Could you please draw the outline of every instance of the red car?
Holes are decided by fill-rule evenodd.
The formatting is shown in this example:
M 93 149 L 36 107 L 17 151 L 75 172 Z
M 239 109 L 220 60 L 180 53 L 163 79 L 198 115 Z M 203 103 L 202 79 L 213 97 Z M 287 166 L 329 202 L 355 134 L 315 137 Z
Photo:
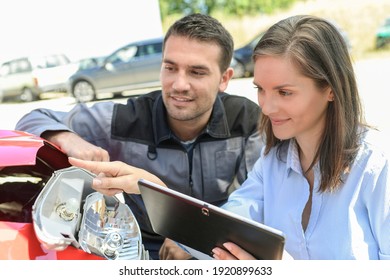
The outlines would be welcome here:
M 139 233 L 134 239 L 134 232 L 139 231 L 138 224 L 127 206 L 116 199 L 104 197 L 91 189 L 86 191 L 93 175 L 83 170 L 70 166 L 67 157 L 58 147 L 39 137 L 20 131 L 0 130 L 0 260 L 14 259 L 19 260 L 63 259 L 79 260 L 84 259 L 93 260 L 116 259 L 149 259 L 143 248 Z M 120 217 L 120 221 L 112 220 L 106 222 L 110 211 L 115 211 L 116 216 Z M 104 222 L 95 217 L 105 217 Z M 104 207 L 95 207 L 104 203 Z M 130 237 L 128 231 L 132 231 L 132 237 Z

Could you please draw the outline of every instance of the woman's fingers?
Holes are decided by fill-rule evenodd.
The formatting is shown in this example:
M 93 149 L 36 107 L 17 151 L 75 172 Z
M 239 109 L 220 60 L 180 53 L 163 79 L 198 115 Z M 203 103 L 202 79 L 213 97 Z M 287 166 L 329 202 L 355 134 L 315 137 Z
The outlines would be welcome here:
M 255 258 L 250 254 L 237 245 L 231 242 L 227 242 L 222 245 L 226 248 L 226 250 L 217 247 L 212 250 L 215 259 L 222 260 L 237 260 L 235 259 L 244 260 L 255 260 Z

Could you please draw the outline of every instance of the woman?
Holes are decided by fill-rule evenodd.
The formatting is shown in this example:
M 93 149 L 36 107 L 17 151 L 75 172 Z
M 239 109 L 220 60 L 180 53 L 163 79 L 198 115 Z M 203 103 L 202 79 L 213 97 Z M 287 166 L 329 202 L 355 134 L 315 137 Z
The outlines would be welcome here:
M 390 198 L 388 160 L 371 142 L 373 132 L 364 124 L 360 100 L 352 65 L 346 44 L 336 28 L 325 20 L 311 16 L 294 16 L 281 21 L 270 28 L 260 40 L 254 50 L 255 71 L 254 83 L 258 90 L 258 102 L 263 111 L 259 130 L 266 135 L 266 147 L 243 186 L 230 196 L 228 202 L 222 207 L 284 231 L 287 236 L 285 250 L 295 259 L 390 259 Z M 214 256 L 218 259 L 251 258 L 233 244 L 225 244 L 226 251 L 219 248 L 214 248 Z
M 293 16 L 277 23 L 268 30 L 260 40 L 254 50 L 254 83 L 258 91 L 258 101 L 262 111 L 259 130 L 265 135 L 265 145 L 260 158 L 241 187 L 231 194 L 224 208 L 282 231 L 286 234 L 285 252 L 294 259 L 390 259 L 390 200 L 389 159 L 373 143 L 375 132 L 365 124 L 353 68 L 346 45 L 336 27 L 323 19 L 311 16 Z M 252 259 L 253 257 L 233 243 L 225 243 L 225 249 L 215 247 L 213 251 L 215 259 Z M 100 182 L 106 186 L 116 186 L 104 179 Z M 89 167 L 87 163 L 71 162 L 81 167 Z M 97 171 L 106 171 L 100 165 Z

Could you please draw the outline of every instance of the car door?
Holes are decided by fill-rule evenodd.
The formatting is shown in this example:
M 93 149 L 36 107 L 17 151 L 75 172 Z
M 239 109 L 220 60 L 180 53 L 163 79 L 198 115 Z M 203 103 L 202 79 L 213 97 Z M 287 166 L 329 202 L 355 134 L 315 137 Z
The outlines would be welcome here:
M 4 97 L 10 97 L 17 96 L 21 94 L 23 88 L 27 87 L 28 88 L 34 88 L 33 80 L 31 74 L 32 69 L 28 59 L 17 59 L 3 64 L 0 71 L 1 72 L 0 85 L 2 89 Z

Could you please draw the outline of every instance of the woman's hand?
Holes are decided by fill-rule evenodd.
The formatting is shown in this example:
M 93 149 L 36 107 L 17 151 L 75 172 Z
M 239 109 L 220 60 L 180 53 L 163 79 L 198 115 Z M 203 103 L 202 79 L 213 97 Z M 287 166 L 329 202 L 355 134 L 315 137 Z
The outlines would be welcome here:
M 231 242 L 227 242 L 223 244 L 223 246 L 226 250 L 223 249 L 219 247 L 217 247 L 212 250 L 214 259 L 219 260 L 255 260 L 255 258 L 247 252 L 235 244 Z
M 140 178 L 165 186 L 165 184 L 156 176 L 142 169 L 134 167 L 120 161 L 110 162 L 104 162 L 84 160 L 69 157 L 69 162 L 74 166 L 85 169 L 97 175 L 93 180 L 92 188 L 101 193 L 108 196 L 112 196 L 123 191 L 127 193 L 139 194 L 138 182 Z

